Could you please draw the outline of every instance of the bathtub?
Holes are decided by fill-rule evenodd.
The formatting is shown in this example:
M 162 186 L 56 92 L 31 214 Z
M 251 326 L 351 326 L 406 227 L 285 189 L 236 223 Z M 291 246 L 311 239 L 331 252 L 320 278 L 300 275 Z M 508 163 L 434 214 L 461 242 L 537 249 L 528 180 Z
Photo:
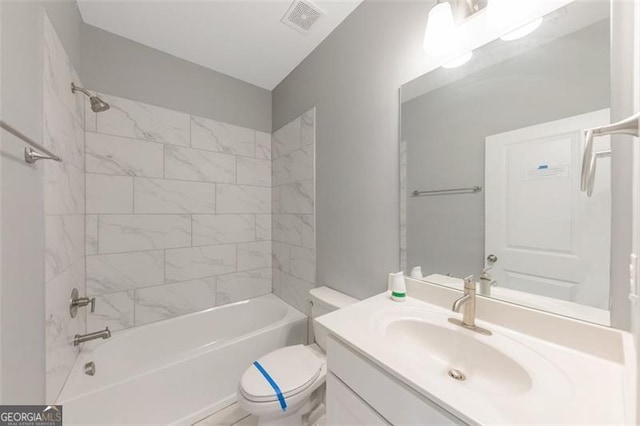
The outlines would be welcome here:
M 114 333 L 110 339 L 85 343 L 57 401 L 63 405 L 64 424 L 107 424 L 112 425 L 135 424 L 155 425 L 166 424 L 190 424 L 211 414 L 233 402 L 238 382 L 243 372 L 257 358 L 280 347 L 306 342 L 307 317 L 272 294 Z M 95 363 L 95 376 L 84 374 L 84 365 L 91 361 Z

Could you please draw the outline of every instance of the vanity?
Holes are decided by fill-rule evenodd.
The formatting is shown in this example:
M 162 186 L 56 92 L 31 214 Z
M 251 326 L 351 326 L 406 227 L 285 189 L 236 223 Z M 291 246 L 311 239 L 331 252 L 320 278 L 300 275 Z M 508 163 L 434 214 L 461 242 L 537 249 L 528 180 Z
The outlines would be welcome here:
M 461 296 L 461 291 L 407 278 L 408 296 L 406 302 L 394 302 L 384 293 L 316 319 L 316 327 L 325 327 L 329 333 L 327 349 L 327 424 L 443 424 L 632 424 L 636 395 L 633 382 L 635 357 L 633 340 L 629 333 L 486 298 L 477 298 L 478 325 L 491 331 L 489 337 L 448 322 L 449 318 L 461 319 L 461 315 L 451 310 L 452 302 Z

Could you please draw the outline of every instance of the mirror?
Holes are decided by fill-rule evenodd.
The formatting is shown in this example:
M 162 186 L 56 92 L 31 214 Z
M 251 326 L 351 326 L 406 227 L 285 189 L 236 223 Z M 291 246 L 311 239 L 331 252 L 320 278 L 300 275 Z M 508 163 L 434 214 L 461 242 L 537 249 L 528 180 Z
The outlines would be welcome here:
M 497 40 L 475 50 L 472 59 L 455 69 L 439 68 L 404 85 L 401 89 L 401 264 L 406 274 L 419 265 L 425 281 L 461 288 L 463 277 L 473 274 L 479 285 L 479 294 L 609 326 L 611 195 L 609 141 L 602 137 L 595 148 L 599 152 L 594 193 L 590 198 L 580 191 L 580 175 L 585 129 L 610 123 L 610 21 L 608 4 L 601 2 L 575 2 L 548 15 L 534 33 L 513 41 Z

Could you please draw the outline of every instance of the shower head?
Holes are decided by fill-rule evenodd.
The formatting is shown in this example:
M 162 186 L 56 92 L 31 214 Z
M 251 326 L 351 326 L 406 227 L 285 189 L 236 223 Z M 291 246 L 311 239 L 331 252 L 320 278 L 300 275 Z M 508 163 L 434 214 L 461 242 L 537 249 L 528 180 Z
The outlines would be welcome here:
M 91 108 L 93 111 L 97 113 L 105 111 L 109 109 L 110 105 L 97 96 L 90 96 L 89 101 L 90 99 Z
M 97 113 L 105 111 L 109 109 L 110 105 L 106 102 L 96 95 L 92 94 L 84 88 L 77 86 L 72 82 L 71 87 L 72 93 L 78 91 L 84 94 L 89 97 L 90 102 L 92 111 Z

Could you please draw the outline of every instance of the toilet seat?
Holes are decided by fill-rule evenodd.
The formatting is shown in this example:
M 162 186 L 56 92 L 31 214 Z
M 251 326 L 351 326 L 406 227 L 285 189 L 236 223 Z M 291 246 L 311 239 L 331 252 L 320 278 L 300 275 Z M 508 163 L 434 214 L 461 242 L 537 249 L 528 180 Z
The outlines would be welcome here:
M 295 345 L 276 350 L 258 359 L 259 363 L 278 386 L 285 399 L 289 398 L 304 392 L 316 382 L 325 364 L 325 360 L 319 356 L 313 349 L 303 345 Z M 241 395 L 248 401 L 259 403 L 266 403 L 278 401 L 278 396 L 276 392 L 263 375 L 255 366 L 251 366 L 242 376 L 239 387 Z

